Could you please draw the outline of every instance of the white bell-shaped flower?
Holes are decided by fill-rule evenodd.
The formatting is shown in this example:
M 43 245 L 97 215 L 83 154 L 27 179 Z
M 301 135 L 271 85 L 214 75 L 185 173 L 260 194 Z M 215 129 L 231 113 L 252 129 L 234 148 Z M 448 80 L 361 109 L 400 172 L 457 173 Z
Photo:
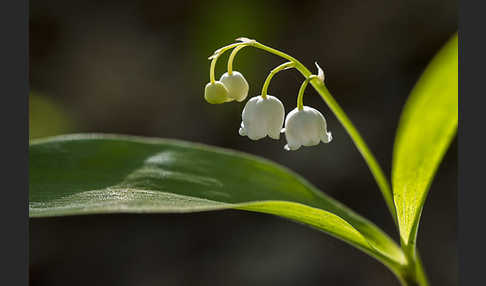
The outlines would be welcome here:
M 248 83 L 242 74 L 236 71 L 232 71 L 231 75 L 227 72 L 222 75 L 220 80 L 228 90 L 228 96 L 232 99 L 237 100 L 235 101 L 241 102 L 246 99 L 249 89 L 249 85 Z
M 318 110 L 304 105 L 302 111 L 296 108 L 287 115 L 285 122 L 285 128 L 281 131 L 285 133 L 287 144 L 284 148 L 286 150 L 296 150 L 303 146 L 311 146 L 319 144 L 319 142 L 328 143 L 332 140 L 332 136 L 330 132 L 327 132 L 327 124 L 323 115 Z
M 265 99 L 261 96 L 252 97 L 246 104 L 243 110 L 241 127 L 239 130 L 239 135 L 246 136 L 253 140 L 257 140 L 263 138 L 268 135 L 270 138 L 279 139 L 284 120 L 285 112 L 284 107 L 281 101 L 275 97 L 268 94 Z
M 216 82 L 209 82 L 205 87 L 205 92 L 204 97 L 207 102 L 213 104 L 219 104 L 230 101 L 232 100 L 228 97 L 229 92 L 228 90 L 223 83 L 219 81 L 214 81 Z

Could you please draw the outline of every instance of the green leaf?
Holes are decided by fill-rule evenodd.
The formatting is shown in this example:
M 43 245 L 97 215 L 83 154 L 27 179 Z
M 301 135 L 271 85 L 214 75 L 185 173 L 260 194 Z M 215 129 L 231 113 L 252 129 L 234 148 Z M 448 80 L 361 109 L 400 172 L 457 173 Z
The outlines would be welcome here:
M 29 198 L 30 217 L 39 217 L 107 213 L 180 213 L 227 209 L 231 208 L 277 215 L 316 228 L 355 246 L 376 258 L 396 272 L 405 262 L 403 252 L 389 237 L 373 224 L 324 194 L 290 170 L 264 159 L 234 151 L 181 141 L 110 135 L 79 134 L 51 138 L 31 142 L 29 154 L 30 182 Z
M 401 239 L 410 249 L 415 249 L 416 236 L 420 217 L 427 194 L 435 173 L 450 143 L 457 131 L 458 117 L 458 39 L 456 33 L 432 60 L 412 91 L 403 111 L 399 124 L 395 141 L 392 174 L 393 192 L 399 225 Z

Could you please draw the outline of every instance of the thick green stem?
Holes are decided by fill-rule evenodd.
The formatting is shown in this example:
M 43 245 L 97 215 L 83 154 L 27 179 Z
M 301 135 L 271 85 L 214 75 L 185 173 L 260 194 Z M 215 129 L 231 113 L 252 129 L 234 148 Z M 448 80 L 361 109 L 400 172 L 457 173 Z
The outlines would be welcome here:
M 421 258 L 417 250 L 416 253 L 416 260 L 415 258 L 416 264 L 415 262 L 416 275 L 415 275 L 417 279 L 416 279 L 419 283 L 419 285 L 424 286 L 429 286 L 429 284 L 425 270 L 423 266 Z
M 419 253 L 414 244 L 413 246 L 410 245 L 406 245 L 402 243 L 401 245 L 408 262 L 406 269 L 407 270 L 405 278 L 406 278 L 407 286 L 410 285 L 427 286 L 429 285 L 423 265 Z
M 429 284 L 422 265 L 422 263 L 419 259 L 414 262 L 410 264 L 409 265 L 404 272 L 400 281 L 403 286 L 429 286 Z

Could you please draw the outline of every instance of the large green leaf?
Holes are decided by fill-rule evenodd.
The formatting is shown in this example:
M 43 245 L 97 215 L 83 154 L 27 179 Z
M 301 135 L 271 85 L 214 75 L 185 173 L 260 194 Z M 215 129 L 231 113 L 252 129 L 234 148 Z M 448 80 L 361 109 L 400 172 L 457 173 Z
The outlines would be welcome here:
M 458 39 L 456 33 L 433 59 L 415 86 L 405 106 L 400 120 L 394 147 L 392 177 L 394 201 L 396 206 L 401 239 L 409 248 L 414 249 L 419 220 L 428 191 L 439 164 L 457 130 L 458 118 Z
M 77 134 L 50 138 L 31 142 L 29 154 L 30 173 L 29 210 L 31 217 L 37 217 L 109 213 L 177 213 L 227 209 L 232 208 L 278 215 L 308 225 L 332 235 L 355 246 L 383 262 L 395 272 L 405 263 L 403 252 L 389 237 L 373 224 L 324 194 L 293 172 L 267 160 L 238 152 L 181 141 L 110 135 Z

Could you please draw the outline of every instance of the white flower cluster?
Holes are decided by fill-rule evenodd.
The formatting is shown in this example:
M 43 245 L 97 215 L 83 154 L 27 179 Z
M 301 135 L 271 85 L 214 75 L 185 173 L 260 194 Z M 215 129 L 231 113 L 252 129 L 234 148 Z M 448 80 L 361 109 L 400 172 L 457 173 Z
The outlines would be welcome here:
M 210 82 L 206 85 L 205 90 L 205 94 L 204 96 L 207 102 L 214 104 L 218 104 L 235 100 L 241 102 L 245 100 L 248 94 L 249 86 L 246 80 L 241 73 L 236 71 L 232 71 L 231 75 L 227 72 L 222 75 L 219 81 L 215 81 L 214 83 Z
M 268 136 L 273 139 L 280 139 L 280 133 L 284 133 L 288 144 L 283 148 L 286 150 L 296 150 L 303 146 L 310 146 L 317 145 L 321 142 L 328 143 L 333 139 L 331 133 L 327 131 L 327 125 L 324 116 L 317 110 L 311 107 L 303 106 L 302 99 L 304 89 L 311 78 L 308 78 L 301 88 L 301 92 L 299 92 L 300 102 L 297 107 L 288 114 L 285 120 L 285 128 L 282 128 L 284 123 L 285 113 L 284 107 L 282 103 L 278 98 L 266 94 L 266 87 L 263 89 L 262 94 L 249 99 L 242 112 L 242 120 L 239 134 L 243 136 L 247 136 L 252 140 L 258 140 Z M 211 74 L 211 81 L 206 85 L 204 97 L 208 103 L 217 104 L 233 101 L 241 102 L 245 100 L 248 94 L 249 86 L 243 75 L 239 72 L 233 71 L 229 68 L 227 72 L 222 75 L 219 81 L 214 81 L 214 65 L 212 65 Z M 324 74 L 321 68 L 316 64 L 318 71 L 318 76 L 313 76 L 323 82 L 324 80 Z M 215 60 L 219 56 L 217 53 L 209 58 Z M 290 65 L 283 64 L 281 70 L 288 68 Z M 274 73 L 279 71 L 278 69 L 267 78 L 269 82 Z
M 279 139 L 280 132 L 284 133 L 288 144 L 283 148 L 289 151 L 298 149 L 302 146 L 311 146 L 318 145 L 321 141 L 328 144 L 332 139 L 331 133 L 327 131 L 327 125 L 324 117 L 318 110 L 304 105 L 303 109 L 296 108 L 289 113 L 285 120 L 285 128 L 281 128 L 284 122 L 285 111 L 282 102 L 275 97 L 268 95 L 265 99 L 261 95 L 252 98 L 248 101 L 242 112 L 242 122 L 238 133 L 243 136 L 247 136 L 254 141 L 268 136 L 273 139 Z
M 238 133 L 243 136 L 248 136 L 250 139 L 255 140 L 261 139 L 267 136 L 273 139 L 279 139 L 284 120 L 285 112 L 284 107 L 281 101 L 275 97 L 267 94 L 266 98 L 259 96 L 251 98 L 246 104 L 243 110 L 241 126 Z
M 288 144 L 284 148 L 287 150 L 296 150 L 300 148 L 300 146 L 311 146 L 319 144 L 320 142 L 327 143 L 331 142 L 332 138 L 331 133 L 327 131 L 327 124 L 323 115 L 317 110 L 311 107 L 304 106 L 302 110 L 296 108 L 289 113 L 285 121 L 285 126 L 284 130 Z

